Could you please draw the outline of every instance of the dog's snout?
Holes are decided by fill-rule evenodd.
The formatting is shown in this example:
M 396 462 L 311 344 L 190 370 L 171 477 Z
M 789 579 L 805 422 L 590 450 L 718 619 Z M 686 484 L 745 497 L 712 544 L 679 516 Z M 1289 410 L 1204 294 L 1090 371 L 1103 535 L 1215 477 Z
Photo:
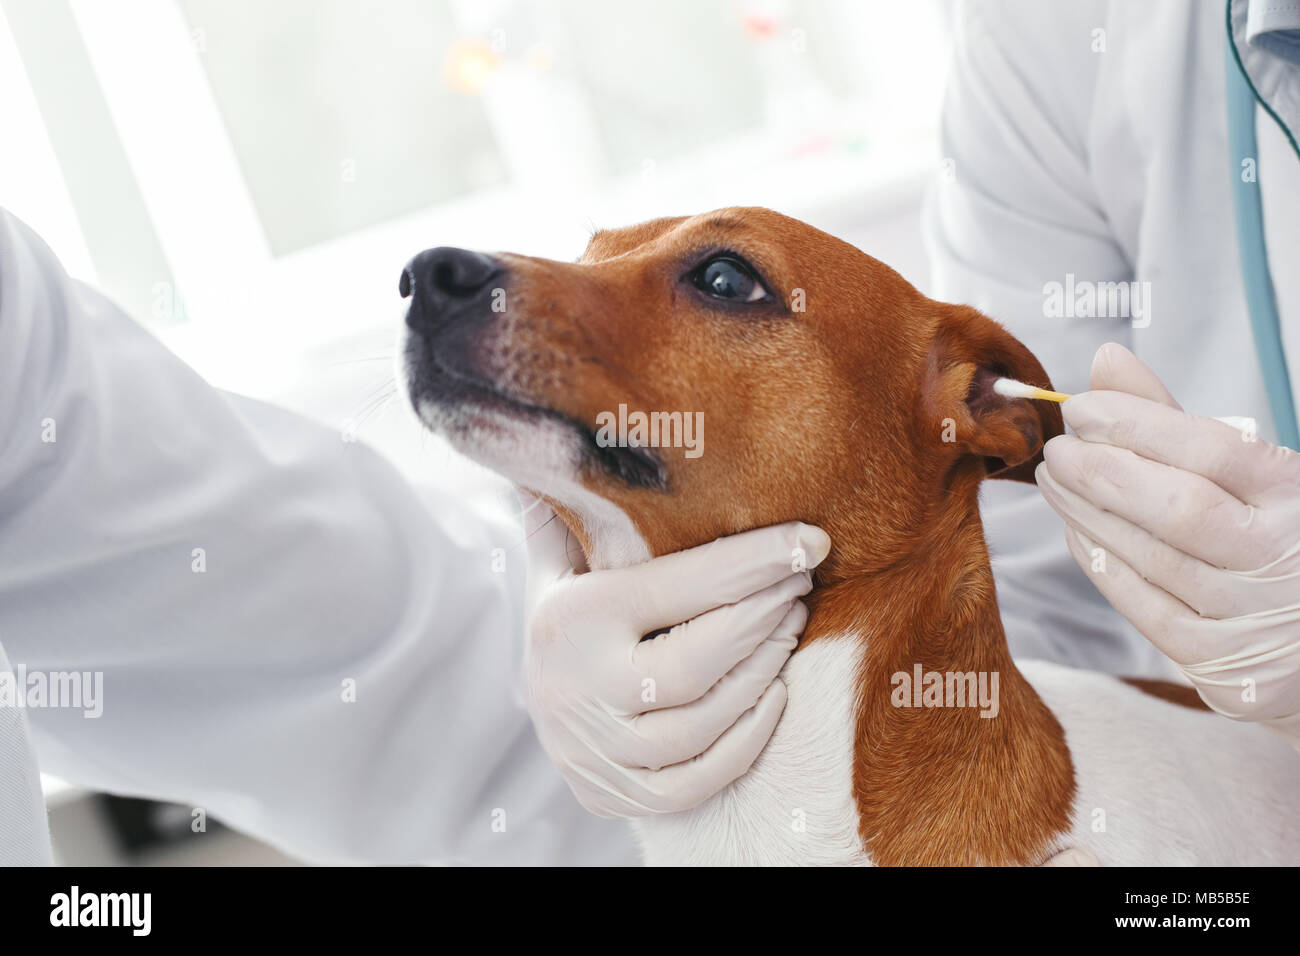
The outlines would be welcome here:
M 458 307 L 475 303 L 501 271 L 499 263 L 490 256 L 468 250 L 452 247 L 438 247 L 421 252 L 415 256 L 402 272 L 399 282 L 399 291 L 403 298 L 414 297 L 408 315 L 408 324 L 414 326 L 436 321 L 441 317 L 449 317 Z

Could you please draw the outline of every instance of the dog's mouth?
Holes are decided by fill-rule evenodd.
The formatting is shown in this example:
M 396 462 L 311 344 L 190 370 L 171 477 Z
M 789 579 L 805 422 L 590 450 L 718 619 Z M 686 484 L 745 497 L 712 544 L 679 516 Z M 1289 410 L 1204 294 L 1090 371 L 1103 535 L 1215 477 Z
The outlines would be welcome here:
M 481 454 L 493 436 L 517 426 L 541 430 L 550 423 L 573 436 L 582 463 L 631 487 L 664 490 L 669 485 L 666 465 L 653 448 L 601 443 L 594 425 L 520 395 L 472 369 L 448 361 L 427 345 L 422 336 L 411 334 L 405 347 L 408 396 L 424 426 L 444 436 L 463 453 L 501 471 L 500 458 Z M 518 449 L 520 457 L 529 454 L 526 441 Z M 531 463 L 521 460 L 517 466 L 526 467 Z

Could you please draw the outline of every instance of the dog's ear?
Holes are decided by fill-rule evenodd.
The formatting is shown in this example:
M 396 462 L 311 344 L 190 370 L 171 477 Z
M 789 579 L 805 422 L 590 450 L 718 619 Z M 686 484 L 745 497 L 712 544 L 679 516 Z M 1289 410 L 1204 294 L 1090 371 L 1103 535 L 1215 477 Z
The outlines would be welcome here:
M 1049 379 L 1034 355 L 999 324 L 970 307 L 942 305 L 940 319 L 927 356 L 920 395 L 919 427 L 937 437 L 940 450 L 954 460 L 967 455 L 982 457 L 987 476 L 1034 483 L 1034 467 L 1041 461 L 1043 444 L 1064 431 L 1061 410 L 1055 402 L 1007 398 L 993 392 L 993 382 L 1003 377 L 1050 389 Z

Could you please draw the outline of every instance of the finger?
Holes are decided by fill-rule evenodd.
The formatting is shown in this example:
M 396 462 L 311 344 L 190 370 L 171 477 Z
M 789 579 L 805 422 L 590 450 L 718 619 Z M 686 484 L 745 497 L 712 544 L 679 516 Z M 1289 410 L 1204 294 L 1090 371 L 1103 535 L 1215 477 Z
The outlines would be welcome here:
M 648 812 L 660 813 L 679 812 L 691 809 L 717 793 L 748 771 L 768 742 L 779 720 L 787 699 L 786 687 L 779 678 L 772 681 L 754 706 L 744 714 L 703 753 L 689 760 L 656 770 L 637 771 L 634 776 L 638 784 L 638 803 Z
M 1264 441 L 1251 441 L 1237 429 L 1216 420 L 1198 417 L 1121 392 L 1096 391 L 1075 395 L 1063 405 L 1063 416 L 1079 438 L 1085 441 L 1123 447 L 1144 458 L 1202 476 L 1242 501 L 1258 505 L 1262 497 L 1279 486 L 1289 460 L 1285 450 Z
M 652 559 L 644 564 L 587 575 L 581 583 L 583 598 L 631 622 L 641 634 L 687 621 L 712 609 L 734 603 L 790 576 L 793 572 L 816 567 L 830 551 L 830 539 L 821 529 L 799 522 L 790 522 L 724 537 L 698 547 Z
M 1126 449 L 1081 440 L 1074 436 L 1057 436 L 1043 448 L 1047 475 L 1058 485 L 1068 489 L 1098 509 L 1117 514 L 1176 548 L 1216 566 L 1236 570 L 1248 570 L 1257 563 L 1256 554 L 1260 549 L 1260 528 L 1254 527 L 1256 511 L 1203 477 L 1143 458 Z
M 1152 584 L 1166 591 L 1204 617 L 1220 619 L 1243 613 L 1238 594 L 1240 589 L 1226 586 L 1229 573 L 1205 563 L 1169 545 L 1118 515 L 1101 510 L 1054 482 L 1049 475 L 1044 475 L 1039 487 L 1045 499 L 1073 527 L 1080 530 L 1108 554 L 1116 556 Z
M 1131 352 L 1122 345 L 1113 342 L 1102 345 L 1095 356 L 1090 373 L 1090 388 L 1094 390 L 1109 390 L 1125 392 L 1174 409 L 1182 409 L 1155 374 Z
M 746 658 L 785 621 L 794 603 L 812 589 L 810 577 L 806 572 L 793 575 L 736 603 L 717 608 L 652 639 L 639 642 L 632 650 L 631 661 L 633 677 L 627 686 L 640 688 L 648 678 L 656 689 L 656 707 L 674 707 L 700 698 L 742 660 Z M 644 703 L 634 702 L 627 712 L 647 710 Z
M 654 769 L 682 762 L 703 752 L 756 703 L 766 689 L 778 675 L 796 646 L 807 619 L 807 611 L 802 602 L 796 602 L 773 633 L 697 700 L 681 706 L 649 711 L 633 718 L 629 723 L 630 738 L 615 748 L 614 757 L 622 763 Z
M 1176 639 L 1176 627 L 1183 622 L 1195 617 L 1195 612 L 1161 589 L 1147 582 L 1117 556 L 1106 552 L 1084 534 L 1072 527 L 1067 527 L 1066 534 L 1067 545 L 1077 562 L 1106 600 L 1158 649 L 1176 662 L 1183 663 L 1186 657 L 1186 649 Z

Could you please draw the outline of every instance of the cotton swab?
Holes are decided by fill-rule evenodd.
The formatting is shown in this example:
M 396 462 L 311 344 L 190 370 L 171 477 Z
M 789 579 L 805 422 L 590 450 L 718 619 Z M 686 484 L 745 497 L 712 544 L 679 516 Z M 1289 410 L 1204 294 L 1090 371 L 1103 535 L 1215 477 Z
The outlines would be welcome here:
M 996 379 L 993 385 L 994 392 L 1004 397 L 1035 399 L 1061 403 L 1067 400 L 1071 395 L 1044 389 L 1007 378 Z M 1256 420 L 1250 417 L 1232 416 L 1215 417 L 1215 420 L 1237 429 L 1242 433 L 1244 440 L 1253 441 L 1258 429 Z
M 996 394 L 1010 398 L 1021 398 L 1042 400 L 1060 403 L 1066 401 L 1071 395 L 1037 387 L 1008 378 L 998 378 L 993 385 L 993 390 Z

